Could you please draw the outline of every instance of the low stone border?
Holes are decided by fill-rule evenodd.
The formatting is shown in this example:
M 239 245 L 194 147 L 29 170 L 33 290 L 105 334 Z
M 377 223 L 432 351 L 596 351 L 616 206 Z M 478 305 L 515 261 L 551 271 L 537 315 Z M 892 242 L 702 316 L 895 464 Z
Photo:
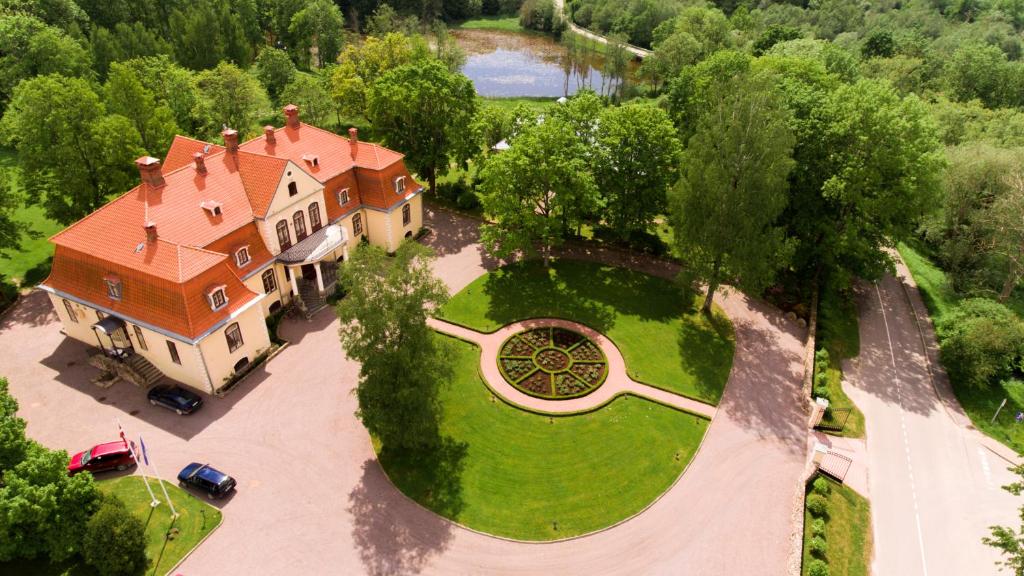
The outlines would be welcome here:
M 196 545 L 180 558 L 178 562 L 165 573 L 165 576 L 169 576 L 174 572 L 211 536 L 217 531 L 224 522 L 224 518 L 225 514 L 224 511 L 219 509 L 221 513 L 221 518 L 217 525 L 212 528 Z

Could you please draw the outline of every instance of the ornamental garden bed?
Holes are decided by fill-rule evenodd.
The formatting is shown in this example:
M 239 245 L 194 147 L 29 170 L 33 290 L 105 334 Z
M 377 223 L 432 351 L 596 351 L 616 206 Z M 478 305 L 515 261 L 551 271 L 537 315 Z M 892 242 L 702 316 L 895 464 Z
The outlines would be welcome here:
M 509 384 L 528 395 L 548 399 L 563 399 L 581 397 L 591 392 L 603 383 L 607 375 L 607 361 L 601 349 L 590 339 L 575 331 L 554 327 L 540 327 L 517 333 L 504 342 L 499 353 L 498 364 L 502 375 Z

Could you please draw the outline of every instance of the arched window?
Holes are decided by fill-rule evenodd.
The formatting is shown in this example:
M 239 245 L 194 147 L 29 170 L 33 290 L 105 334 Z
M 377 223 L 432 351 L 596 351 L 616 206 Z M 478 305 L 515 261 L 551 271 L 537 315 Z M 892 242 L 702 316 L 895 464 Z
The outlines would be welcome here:
M 321 228 L 321 221 L 319 209 L 319 206 L 317 202 L 313 202 L 308 209 L 310 220 L 311 231 L 315 232 Z
M 277 287 L 275 274 L 273 268 L 270 268 L 262 273 L 261 277 L 263 286 L 265 293 L 269 294 L 274 291 Z
M 294 182 L 289 182 L 288 186 L 289 194 L 290 197 L 298 194 L 297 184 Z
M 411 209 L 409 204 L 405 204 L 402 209 L 402 216 L 403 226 L 408 226 L 411 222 Z
M 276 225 L 276 229 L 280 247 L 282 251 L 288 249 L 291 245 L 291 241 L 287 221 L 282 219 Z
M 238 323 L 233 323 L 225 331 L 226 340 L 229 348 L 229 352 L 233 352 L 243 345 L 242 337 Z
M 298 211 L 293 214 L 293 224 L 296 234 L 296 242 L 303 240 L 307 235 L 304 212 Z

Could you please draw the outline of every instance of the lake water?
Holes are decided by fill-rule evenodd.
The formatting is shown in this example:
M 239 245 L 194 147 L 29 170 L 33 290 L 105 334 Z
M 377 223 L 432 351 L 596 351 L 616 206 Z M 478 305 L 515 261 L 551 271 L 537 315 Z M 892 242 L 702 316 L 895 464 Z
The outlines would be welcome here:
M 592 52 L 582 53 L 571 62 L 566 48 L 549 37 L 537 34 L 487 30 L 453 30 L 451 34 L 466 53 L 467 59 L 462 72 L 473 81 L 478 94 L 487 97 L 559 97 L 572 94 L 588 86 L 599 93 L 608 81 L 602 77 L 603 57 Z

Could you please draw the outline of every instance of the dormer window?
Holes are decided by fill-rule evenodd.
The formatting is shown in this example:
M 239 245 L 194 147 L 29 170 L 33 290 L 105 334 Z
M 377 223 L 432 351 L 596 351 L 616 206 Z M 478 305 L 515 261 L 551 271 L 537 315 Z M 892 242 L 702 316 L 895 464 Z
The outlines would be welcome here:
M 235 258 L 237 266 L 241 268 L 248 264 L 251 260 L 248 250 L 248 246 L 243 246 L 238 249 L 235 253 Z
M 224 307 L 228 301 L 225 291 L 225 286 L 217 286 L 212 288 L 207 293 L 207 297 L 212 310 L 218 310 Z
M 297 185 L 293 180 L 293 182 L 289 182 L 288 186 L 289 196 L 294 196 L 298 194 L 298 190 Z
M 106 276 L 104 279 L 106 286 L 107 294 L 110 299 L 120 301 L 122 298 L 122 284 L 119 278 L 115 276 Z
M 303 154 L 302 159 L 313 167 L 318 167 L 319 163 L 318 155 L 308 154 Z
M 394 181 L 394 187 L 396 194 L 403 194 L 405 191 L 405 176 L 399 176 Z
M 206 200 L 201 203 L 201 207 L 208 212 L 211 216 L 216 217 L 222 215 L 222 203 L 212 200 Z
M 348 187 L 337 191 L 338 204 L 342 206 L 346 205 L 350 200 Z

